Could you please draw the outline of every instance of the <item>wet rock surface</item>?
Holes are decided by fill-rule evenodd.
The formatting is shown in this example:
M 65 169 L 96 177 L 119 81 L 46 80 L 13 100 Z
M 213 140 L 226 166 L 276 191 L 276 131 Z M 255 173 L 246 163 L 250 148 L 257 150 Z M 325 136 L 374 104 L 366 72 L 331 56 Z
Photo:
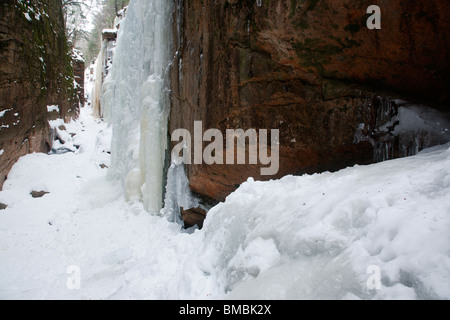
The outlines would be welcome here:
M 187 171 L 191 189 L 200 195 L 221 201 L 249 177 L 264 180 L 278 178 L 286 175 L 332 171 L 356 164 L 368 164 L 374 162 L 375 144 L 367 140 L 363 141 L 354 138 L 362 123 L 368 127 L 375 121 L 381 99 L 403 98 L 448 110 L 449 67 L 447 58 L 450 53 L 449 42 L 443 30 L 448 30 L 450 26 L 444 15 L 450 8 L 449 1 L 419 2 L 392 1 L 382 5 L 382 30 L 370 30 L 366 27 L 367 7 L 372 4 L 357 0 L 319 1 L 263 1 L 259 8 L 256 1 L 222 1 L 207 2 L 195 0 L 186 2 L 176 11 L 174 25 L 175 57 L 172 73 L 172 101 L 170 132 L 182 127 L 193 133 L 194 121 L 203 121 L 203 130 L 218 128 L 223 132 L 227 129 L 280 129 L 280 170 L 276 176 L 260 176 L 261 165 L 212 165 L 198 164 L 188 165 Z

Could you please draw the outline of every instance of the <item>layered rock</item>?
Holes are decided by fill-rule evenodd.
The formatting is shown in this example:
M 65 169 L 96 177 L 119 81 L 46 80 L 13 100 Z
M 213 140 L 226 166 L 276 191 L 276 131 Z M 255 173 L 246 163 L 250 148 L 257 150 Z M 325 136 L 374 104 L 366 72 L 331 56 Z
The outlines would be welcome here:
M 450 2 L 441 0 L 430 2 L 396 0 L 380 4 L 382 11 L 382 30 L 370 30 L 366 27 L 367 7 L 376 3 L 354 0 L 261 1 L 261 7 L 255 0 L 179 1 L 174 20 L 175 58 L 171 76 L 173 101 L 171 111 L 170 132 L 182 127 L 193 133 L 194 121 L 203 121 L 203 129 L 218 128 L 223 132 L 227 129 L 280 129 L 280 170 L 276 176 L 260 176 L 260 165 L 188 165 L 187 172 L 191 189 L 199 195 L 221 201 L 241 183 L 249 177 L 265 180 L 292 174 L 312 173 L 327 170 L 337 170 L 353 164 L 366 164 L 374 161 L 375 143 L 366 139 L 355 139 L 360 128 L 374 128 L 381 100 L 401 97 L 413 101 L 422 101 L 448 111 L 449 66 L 447 58 L 450 54 L 449 43 L 443 30 L 449 30 L 450 23 L 446 16 L 450 8 Z
M 49 152 L 52 143 L 51 130 L 48 124 L 49 114 L 47 106 L 57 106 L 58 117 L 68 120 L 77 116 L 79 103 L 74 85 L 74 79 L 71 58 L 65 34 L 61 2 L 52 0 L 30 1 L 4 0 L 0 5 L 0 151 L 0 186 L 4 182 L 10 169 L 19 157 L 31 152 Z
M 81 106 L 84 106 L 85 100 L 85 86 L 84 82 L 85 72 L 86 67 L 85 64 L 85 60 L 81 51 L 74 49 L 72 57 L 73 73 L 75 82 L 77 98 Z

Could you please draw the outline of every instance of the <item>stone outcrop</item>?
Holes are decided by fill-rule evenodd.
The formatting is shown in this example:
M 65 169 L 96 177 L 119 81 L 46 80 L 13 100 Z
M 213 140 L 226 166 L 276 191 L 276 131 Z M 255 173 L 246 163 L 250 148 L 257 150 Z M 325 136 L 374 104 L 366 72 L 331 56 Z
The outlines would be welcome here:
M 445 31 L 450 28 L 450 21 L 446 16 L 450 9 L 450 2 L 442 0 L 432 1 L 392 1 L 380 3 L 382 11 L 382 30 L 369 30 L 366 26 L 367 6 L 378 3 L 354 0 L 259 1 L 251 0 L 179 1 L 174 20 L 175 57 L 171 75 L 172 89 L 172 101 L 170 131 L 183 127 L 193 132 L 194 120 L 203 121 L 204 130 L 211 128 L 225 129 L 280 129 L 280 172 L 275 176 L 265 177 L 260 175 L 260 165 L 189 165 L 187 171 L 191 189 L 201 196 L 221 201 L 241 183 L 249 177 L 265 180 L 292 174 L 310 173 L 340 169 L 350 165 L 374 162 L 374 145 L 368 141 L 355 140 L 355 135 L 361 125 L 374 123 L 380 105 L 377 101 L 391 97 L 423 102 L 448 111 L 449 101 L 449 42 Z
M 0 142 L 0 186 L 2 185 L 9 171 L 19 157 L 31 152 L 49 152 L 52 144 L 51 130 L 48 124 L 49 114 L 47 106 L 58 106 L 59 117 L 67 120 L 77 116 L 79 104 L 74 86 L 74 79 L 71 58 L 65 34 L 61 2 L 52 0 L 29 1 L 3 0 L 0 5 Z
M 80 105 L 84 107 L 85 99 L 85 87 L 84 83 L 85 69 L 85 60 L 81 51 L 80 51 L 76 49 L 73 50 L 72 61 L 74 79 L 76 84 L 76 88 L 77 100 L 78 100 Z
M 181 215 L 183 219 L 186 228 L 188 228 L 196 225 L 200 228 L 204 227 L 203 226 L 203 223 L 206 217 L 207 213 L 204 209 L 198 208 L 194 208 L 186 210 L 187 209 L 182 208 L 181 211 Z

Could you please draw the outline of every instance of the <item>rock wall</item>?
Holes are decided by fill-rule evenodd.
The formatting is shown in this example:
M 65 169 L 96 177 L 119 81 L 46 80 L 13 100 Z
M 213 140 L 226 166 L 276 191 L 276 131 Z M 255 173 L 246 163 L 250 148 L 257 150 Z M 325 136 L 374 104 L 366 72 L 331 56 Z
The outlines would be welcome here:
M 183 127 L 193 132 L 194 121 L 203 120 L 203 131 L 209 128 L 230 129 L 280 129 L 280 172 L 275 176 L 265 177 L 260 175 L 260 165 L 189 165 L 187 171 L 191 189 L 202 196 L 220 201 L 250 176 L 259 179 L 278 178 L 287 174 L 298 174 L 340 169 L 350 165 L 374 162 L 374 146 L 367 141 L 355 140 L 355 134 L 362 123 L 374 124 L 380 99 L 401 97 L 413 101 L 419 101 L 448 110 L 449 100 L 449 42 L 445 32 L 450 26 L 446 15 L 450 8 L 450 2 L 444 0 L 428 1 L 291 0 L 256 0 L 177 0 L 178 7 L 174 14 L 175 56 L 171 78 L 173 99 L 171 112 L 170 131 Z M 366 26 L 368 5 L 378 4 L 382 10 L 382 30 L 369 30 Z
M 85 72 L 86 66 L 84 57 L 81 51 L 74 49 L 72 56 L 72 60 L 73 74 L 75 82 L 75 87 L 78 101 L 81 106 L 84 106 L 85 102 L 85 83 L 84 85 L 85 77 Z
M 77 94 L 74 88 L 74 79 L 69 50 L 65 34 L 61 1 L 48 0 L 32 1 L 3 0 L 0 5 L 0 142 L 0 186 L 2 185 L 9 171 L 19 157 L 32 152 L 49 152 L 52 143 L 50 126 L 48 125 L 49 113 L 46 106 L 53 105 L 59 106 L 59 118 L 69 119 L 77 116 L 79 103 L 76 98 Z

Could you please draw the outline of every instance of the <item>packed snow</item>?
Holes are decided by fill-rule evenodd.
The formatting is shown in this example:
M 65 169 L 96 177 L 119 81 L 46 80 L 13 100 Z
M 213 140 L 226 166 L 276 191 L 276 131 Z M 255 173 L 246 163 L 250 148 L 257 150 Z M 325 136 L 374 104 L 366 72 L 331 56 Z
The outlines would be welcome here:
M 290 176 L 277 181 L 263 183 L 250 180 L 223 203 L 212 210 L 206 222 L 205 235 L 207 266 L 216 270 L 216 275 L 225 290 L 231 290 L 229 298 L 288 299 L 425 299 L 450 298 L 450 202 L 450 151 L 449 145 L 421 153 L 417 156 L 370 166 L 349 168 L 336 173 L 328 173 L 299 177 Z M 373 291 L 368 289 L 369 271 L 374 267 L 379 268 L 381 275 L 381 289 Z
M 0 202 L 9 206 L 0 215 L 0 298 L 5 299 L 329 299 L 450 299 L 450 162 L 450 145 L 429 149 L 416 156 L 369 166 L 358 166 L 335 173 L 327 173 L 297 177 L 289 176 L 277 181 L 257 182 L 250 179 L 222 203 L 212 209 L 202 230 L 183 231 L 179 224 L 145 210 L 141 202 L 134 200 L 126 201 L 122 184 L 108 176 L 106 166 L 110 165 L 111 128 L 91 116 L 92 109 L 85 107 L 78 120 L 65 125 L 68 133 L 75 134 L 69 143 L 81 145 L 75 152 L 58 155 L 32 154 L 21 158 L 11 171 L 0 195 Z M 73 265 L 80 269 L 80 290 L 71 290 L 70 280 Z M 368 284 L 374 267 L 380 271 L 380 290 L 372 289 Z M 31 198 L 31 191 L 48 191 L 42 198 Z

